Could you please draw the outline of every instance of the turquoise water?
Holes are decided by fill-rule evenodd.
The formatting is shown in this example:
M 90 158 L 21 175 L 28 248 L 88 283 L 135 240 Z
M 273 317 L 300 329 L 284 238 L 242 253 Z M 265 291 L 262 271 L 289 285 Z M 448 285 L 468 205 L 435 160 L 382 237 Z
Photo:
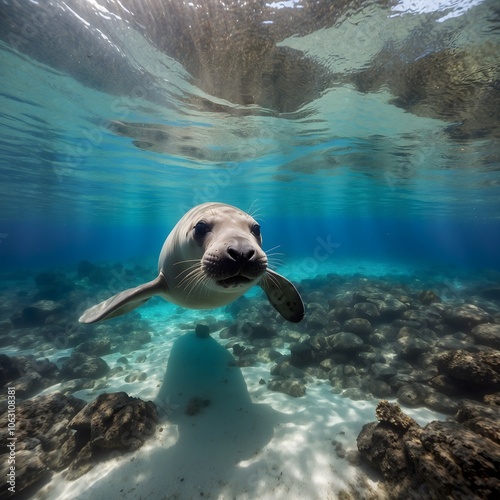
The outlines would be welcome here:
M 155 257 L 165 236 L 185 210 L 201 202 L 218 200 L 255 212 L 262 223 L 265 247 L 279 246 L 287 258 L 308 256 L 315 248 L 316 238 L 330 236 L 338 245 L 335 256 L 453 263 L 462 266 L 500 267 L 500 206 L 498 112 L 498 13 L 494 1 L 399 4 L 391 7 L 366 1 L 359 9 L 340 1 L 337 15 L 320 13 L 313 19 L 309 2 L 277 2 L 248 13 L 232 2 L 226 32 L 231 33 L 230 21 L 241 12 L 275 41 L 283 60 L 296 65 L 311 64 L 305 74 L 311 81 L 284 82 L 276 75 L 260 84 L 253 76 L 254 94 L 247 105 L 234 88 L 248 68 L 228 70 L 214 55 L 212 73 L 206 60 L 209 46 L 186 58 L 169 22 L 179 14 L 178 26 L 193 16 L 185 37 L 193 37 L 200 19 L 189 6 L 183 15 L 167 10 L 156 22 L 170 27 L 161 39 L 144 16 L 156 9 L 159 2 L 134 3 L 74 1 L 64 3 L 4 2 L 1 9 L 0 182 L 0 222 L 2 267 L 34 267 L 89 260 Z M 289 27 L 283 20 L 287 15 L 296 23 Z M 238 38 L 229 42 L 237 50 Z
M 373 421 L 378 399 L 395 401 L 423 426 L 432 419 L 452 419 L 463 400 L 497 402 L 500 301 L 500 15 L 498 0 L 247 0 L 1 0 L 0 5 L 0 380 L 0 416 L 7 412 L 7 387 L 16 387 L 18 446 L 27 446 L 34 459 L 16 480 L 22 498 L 136 498 L 140 487 L 141 498 L 373 498 L 380 483 L 359 466 L 356 439 L 364 424 Z M 209 310 L 191 310 L 154 298 L 136 310 L 98 324 L 78 323 L 84 311 L 120 292 L 157 278 L 158 253 L 171 229 L 189 209 L 208 200 L 232 204 L 251 214 L 259 222 L 270 266 L 295 284 L 306 306 L 303 322 L 292 323 L 301 304 L 289 286 L 270 291 L 276 277 L 227 306 Z M 43 397 L 78 397 L 82 406 L 117 390 L 157 404 L 161 423 L 140 449 L 126 452 L 116 438 L 108 446 L 85 430 L 77 438 L 66 423 L 75 416 L 45 410 Z M 471 485 L 493 485 L 495 477 L 468 478 L 476 456 L 450 456 L 449 464 L 464 464 L 464 476 Z M 435 478 L 407 497 L 468 495 L 460 488 L 442 493 Z M 194 266 L 185 270 L 185 282 L 203 288 L 207 282 Z M 0 464 L 7 464 L 6 432 L 0 429 Z M 483 449 L 480 435 L 457 449 Z M 42 445 L 22 434 L 27 429 L 43 434 Z M 479 474 L 495 474 L 495 467 L 481 462 Z M 79 479 L 68 481 L 81 457 Z M 27 418 L 37 406 L 43 419 Z

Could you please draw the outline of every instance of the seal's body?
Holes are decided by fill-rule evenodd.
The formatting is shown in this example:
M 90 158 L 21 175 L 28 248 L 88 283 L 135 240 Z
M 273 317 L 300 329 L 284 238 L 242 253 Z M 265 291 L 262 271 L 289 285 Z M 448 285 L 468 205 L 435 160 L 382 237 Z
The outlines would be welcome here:
M 223 306 L 237 299 L 253 286 L 261 285 L 271 303 L 285 319 L 297 323 L 303 318 L 304 310 L 302 299 L 292 283 L 268 268 L 268 259 L 262 248 L 262 239 L 259 225 L 251 216 L 235 207 L 221 203 L 205 203 L 190 210 L 180 219 L 165 241 L 159 257 L 159 274 L 156 279 L 132 289 L 126 290 L 87 310 L 80 318 L 80 323 L 91 323 L 121 315 L 139 306 L 153 296 L 158 295 L 175 304 L 192 309 L 209 309 Z

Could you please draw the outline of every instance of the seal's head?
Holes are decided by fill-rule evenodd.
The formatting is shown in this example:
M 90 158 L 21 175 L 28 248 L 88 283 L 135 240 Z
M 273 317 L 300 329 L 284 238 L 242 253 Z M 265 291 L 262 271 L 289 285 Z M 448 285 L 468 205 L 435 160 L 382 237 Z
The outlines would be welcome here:
M 192 260 L 179 276 L 178 286 L 186 285 L 193 286 L 197 283 L 216 292 L 227 292 L 232 293 L 239 289 L 247 289 L 257 284 L 264 275 L 267 269 L 267 257 L 262 248 L 262 239 L 259 224 L 248 214 L 236 208 L 226 205 L 212 203 L 200 206 L 201 210 L 195 210 L 190 216 L 190 220 L 183 250 L 183 255 L 190 254 Z

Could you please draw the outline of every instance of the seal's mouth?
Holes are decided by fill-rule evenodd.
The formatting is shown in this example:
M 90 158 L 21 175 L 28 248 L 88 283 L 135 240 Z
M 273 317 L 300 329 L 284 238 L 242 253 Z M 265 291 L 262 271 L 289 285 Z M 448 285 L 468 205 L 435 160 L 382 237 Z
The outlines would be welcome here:
M 236 287 L 250 283 L 252 279 L 242 275 L 236 275 L 222 280 L 218 280 L 217 283 L 220 287 L 227 288 Z

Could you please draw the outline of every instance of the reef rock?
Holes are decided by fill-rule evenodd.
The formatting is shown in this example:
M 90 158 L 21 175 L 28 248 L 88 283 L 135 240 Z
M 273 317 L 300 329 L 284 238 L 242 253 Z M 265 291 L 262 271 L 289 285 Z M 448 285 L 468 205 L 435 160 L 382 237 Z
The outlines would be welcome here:
M 444 318 L 446 322 L 454 326 L 468 331 L 479 324 L 492 322 L 493 318 L 485 311 L 476 305 L 470 304 L 465 304 L 460 306 L 448 309 L 444 314 Z
M 375 299 L 371 299 L 372 303 L 376 304 L 380 314 L 381 319 L 385 320 L 385 321 L 399 317 L 405 312 L 408 308 L 402 301 L 396 298 L 389 294 L 385 294 L 383 300 Z
M 382 378 L 380 379 L 389 378 L 395 376 L 398 372 L 396 367 L 392 365 L 384 363 L 373 363 L 371 366 L 371 372 L 377 377 Z
M 68 478 L 73 479 L 78 477 L 92 468 L 92 462 L 101 450 L 121 450 L 132 451 L 137 449 L 143 444 L 147 437 L 154 434 L 158 420 L 156 405 L 152 401 L 145 402 L 138 398 L 129 397 L 124 391 L 110 394 L 102 394 L 94 401 L 86 405 L 69 423 L 70 428 L 76 430 L 76 440 L 81 444 L 85 443 L 79 452 L 75 460 L 70 467 Z
M 75 348 L 73 352 L 77 352 L 98 356 L 109 354 L 111 351 L 111 340 L 108 338 L 100 338 L 98 339 L 87 340 L 81 343 Z
M 92 356 L 79 352 L 73 352 L 70 357 L 63 362 L 61 370 L 61 375 L 65 378 L 69 379 L 80 378 L 84 378 L 97 379 L 107 374 L 110 369 L 106 362 L 102 359 L 96 356 Z
M 354 305 L 354 310 L 357 318 L 363 318 L 367 320 L 372 320 L 380 317 L 380 313 L 376 305 L 370 302 L 361 302 Z M 348 330 L 344 324 L 344 329 Z M 353 333 L 357 333 L 357 332 L 353 330 Z
M 482 345 L 488 346 L 498 350 L 500 350 L 500 324 L 482 324 L 473 328 L 471 333 L 476 343 Z
M 499 425 L 500 419 L 500 407 L 496 405 L 483 404 L 476 401 L 465 400 L 460 403 L 456 418 L 457 422 L 462 423 L 469 429 L 478 434 L 493 441 L 500 446 L 500 429 Z M 489 400 L 485 397 L 485 402 Z
M 54 315 L 61 313 L 64 309 L 64 307 L 61 303 L 51 300 L 40 300 L 24 308 L 21 315 L 21 324 L 16 325 L 21 327 L 32 326 L 39 326 L 43 325 L 48 317 Z
M 419 295 L 419 299 L 421 303 L 425 305 L 429 305 L 435 302 L 441 302 L 441 298 L 432 290 L 423 290 Z
M 430 349 L 430 344 L 420 338 L 403 337 L 398 339 L 396 349 L 400 358 L 410 362 L 415 362 L 421 354 L 428 352 Z
M 331 309 L 329 315 L 336 320 L 340 322 L 353 318 L 355 314 L 354 309 L 349 307 L 343 306 L 339 307 L 335 307 Z
M 435 500 L 446 498 L 495 498 L 500 490 L 500 480 L 498 473 L 500 466 L 500 444 L 488 436 L 489 422 L 481 411 L 494 413 L 498 409 L 474 411 L 475 405 L 464 406 L 458 411 L 459 418 L 454 422 L 433 421 L 423 428 L 403 413 L 397 405 L 381 400 L 376 411 L 379 422 L 366 424 L 357 438 L 358 449 L 362 457 L 384 476 L 387 483 L 387 490 L 391 499 L 400 500 L 411 498 L 423 498 Z
M 4 354 L 0 354 L 0 386 L 3 386 L 9 382 L 18 378 L 21 374 L 18 368 L 14 362 L 13 364 L 13 359 L 8 356 Z
M 60 470 L 68 466 L 73 456 L 73 449 L 65 444 L 71 439 L 73 432 L 67 427 L 70 421 L 85 405 L 85 401 L 72 397 L 56 393 L 50 395 L 42 396 L 21 402 L 16 407 L 15 451 L 16 467 L 16 493 L 49 476 L 51 470 Z M 6 456 L 9 451 L 8 430 L 6 426 L 0 430 L 0 471 L 2 478 L 6 478 L 8 462 Z M 4 480 L 0 488 L 0 497 L 7 492 Z
M 329 323 L 327 315 L 327 312 L 322 306 L 318 305 L 311 313 L 306 316 L 306 331 L 311 332 L 325 328 Z
M 383 398 L 390 397 L 392 393 L 392 389 L 390 385 L 385 381 L 368 377 L 362 383 L 361 388 L 369 393 L 373 394 L 376 398 Z
M 268 384 L 268 389 L 274 391 L 281 392 L 293 397 L 300 397 L 305 395 L 306 391 L 305 385 L 302 381 L 291 378 L 286 379 L 271 380 Z
M 440 373 L 447 375 L 463 388 L 480 396 L 500 390 L 500 352 L 496 351 L 485 351 L 477 353 L 472 353 L 462 350 L 457 350 L 453 351 L 448 351 L 439 355 L 437 359 L 437 365 Z
M 344 322 L 343 328 L 344 332 L 348 332 L 359 336 L 365 338 L 369 336 L 372 332 L 372 328 L 371 324 L 367 319 L 361 318 L 353 318 Z
M 399 402 L 407 406 L 413 407 L 422 405 L 429 391 L 428 391 L 427 387 L 421 384 L 415 382 L 410 384 L 401 386 L 397 393 L 397 397 Z
M 416 439 L 406 445 L 417 475 L 423 478 L 436 498 L 493 498 L 495 492 L 500 492 L 500 480 L 497 475 L 500 465 L 500 447 L 491 441 L 455 422 L 442 422 L 434 421 L 427 425 L 420 435 L 420 440 Z
M 330 336 L 326 339 L 331 349 L 336 352 L 356 353 L 363 350 L 364 342 L 359 336 L 353 333 L 347 332 L 340 332 Z
M 33 356 L 17 356 L 9 357 L 2 354 L 0 357 L 0 387 L 7 384 L 16 386 L 16 396 L 19 398 L 29 397 L 47 387 L 51 386 L 59 380 L 59 371 L 56 365 L 46 359 L 37 359 Z
M 306 366 L 315 363 L 319 363 L 331 355 L 332 350 L 327 341 L 327 338 L 321 335 L 317 335 L 301 342 L 295 343 L 290 345 L 290 351 L 291 355 L 290 359 L 290 363 L 295 366 L 300 367 Z
M 444 394 L 437 391 L 430 389 L 427 394 L 424 401 L 425 406 L 433 410 L 441 413 L 453 415 L 456 414 L 458 407 L 458 403 L 452 398 Z

